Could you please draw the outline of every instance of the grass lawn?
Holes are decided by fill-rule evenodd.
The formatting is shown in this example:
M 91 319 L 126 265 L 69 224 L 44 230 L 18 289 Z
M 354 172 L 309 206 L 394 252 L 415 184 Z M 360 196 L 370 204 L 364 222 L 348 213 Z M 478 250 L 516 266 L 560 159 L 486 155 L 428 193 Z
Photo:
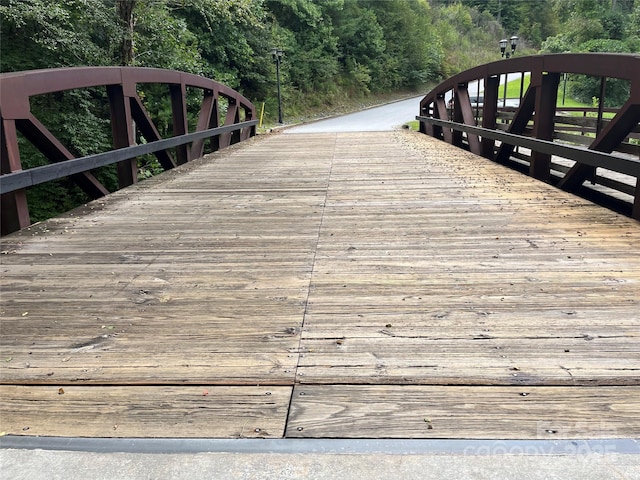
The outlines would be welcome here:
M 563 104 L 563 86 L 561 81 L 558 91 L 557 107 L 580 108 L 588 108 L 593 106 L 591 105 L 580 102 L 566 95 Z M 521 81 L 519 77 L 518 79 L 507 82 L 507 98 L 520 98 L 520 93 Z M 527 74 L 524 79 L 523 96 L 526 91 L 530 83 L 530 76 Z M 500 85 L 499 96 L 501 99 L 504 94 L 504 85 Z
M 411 130 L 418 131 L 419 129 L 419 121 L 417 120 L 412 120 L 405 123 L 409 128 Z

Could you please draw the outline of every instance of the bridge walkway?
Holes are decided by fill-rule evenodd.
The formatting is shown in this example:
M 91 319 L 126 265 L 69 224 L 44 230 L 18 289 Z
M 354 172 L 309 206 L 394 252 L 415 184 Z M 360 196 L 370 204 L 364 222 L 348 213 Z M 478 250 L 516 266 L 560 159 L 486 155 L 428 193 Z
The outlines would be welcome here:
M 640 429 L 640 223 L 422 134 L 396 132 L 269 135 L 224 150 L 2 239 L 0 431 L 10 435 L 98 437 L 565 439 L 570 438 L 636 438 Z

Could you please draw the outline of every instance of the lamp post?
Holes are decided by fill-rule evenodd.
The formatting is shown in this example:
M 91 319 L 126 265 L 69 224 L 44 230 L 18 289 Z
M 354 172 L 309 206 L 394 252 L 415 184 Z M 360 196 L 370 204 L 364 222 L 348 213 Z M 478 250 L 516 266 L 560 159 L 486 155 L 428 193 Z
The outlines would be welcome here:
M 510 56 L 514 55 L 518 43 L 519 37 L 514 35 L 515 36 L 511 36 L 509 40 L 505 39 L 500 40 L 499 44 L 502 57 L 510 58 Z M 507 45 L 510 44 L 511 52 L 507 51 Z
M 519 37 L 514 35 L 510 37 L 511 53 L 511 55 L 514 55 L 518 43 Z
M 281 125 L 283 123 L 282 108 L 281 95 L 280 72 L 280 65 L 284 52 L 281 50 L 274 47 L 271 51 L 274 62 L 276 66 L 277 92 L 278 98 L 278 121 Z
M 514 35 L 509 39 L 503 38 L 499 43 L 501 53 L 502 57 L 506 57 L 507 59 L 514 55 L 518 43 L 519 37 Z M 508 74 L 505 73 L 505 79 L 503 99 L 503 107 L 506 107 L 507 83 L 508 83 Z M 507 49 L 507 44 L 510 44 L 511 49 L 510 53 Z
M 501 54 L 502 57 L 506 56 L 505 55 L 506 47 L 508 42 L 507 39 L 501 39 L 499 43 Z M 507 54 L 508 56 L 508 51 Z

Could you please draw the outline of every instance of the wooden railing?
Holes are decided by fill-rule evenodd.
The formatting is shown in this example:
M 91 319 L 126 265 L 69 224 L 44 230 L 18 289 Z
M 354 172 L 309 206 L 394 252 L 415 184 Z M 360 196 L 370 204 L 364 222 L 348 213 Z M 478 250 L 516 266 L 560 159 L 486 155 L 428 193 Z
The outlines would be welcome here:
M 164 171 L 202 156 L 205 151 L 205 141 L 209 138 L 209 150 L 214 151 L 255 136 L 257 123 L 255 106 L 233 89 L 207 78 L 170 70 L 127 67 L 81 67 L 20 72 L 0 75 L 1 155 L 0 192 L 2 196 L 2 235 L 30 225 L 29 209 L 27 203 L 26 188 L 63 177 L 70 177 L 92 198 L 98 198 L 110 192 L 96 178 L 90 170 L 116 163 L 119 189 L 138 182 L 137 156 L 153 153 Z M 63 144 L 31 111 L 30 101 L 36 96 L 72 90 L 105 87 L 113 150 L 78 158 L 71 154 L 72 146 Z M 138 92 L 139 84 L 166 84 L 171 107 L 171 136 L 163 139 Z M 51 164 L 24 170 L 19 148 L 18 133 L 38 149 Z M 191 116 L 198 120 L 190 134 L 187 90 L 199 92 L 199 109 Z M 138 139 L 145 142 L 137 146 Z
M 548 55 L 514 58 L 480 66 L 461 73 L 443 82 L 423 98 L 420 105 L 420 131 L 501 163 L 516 167 L 541 180 L 553 183 L 566 190 L 578 193 L 590 189 L 591 198 L 604 197 L 633 218 L 640 219 L 640 55 L 624 54 L 587 54 Z M 598 108 L 566 108 L 558 105 L 559 85 L 565 74 L 580 74 L 599 78 Z M 623 79 L 629 86 L 628 98 L 620 108 L 605 108 L 606 81 L 611 78 Z M 519 75 L 521 88 L 518 98 L 508 100 L 500 77 Z M 526 76 L 530 79 L 528 88 L 524 88 Z

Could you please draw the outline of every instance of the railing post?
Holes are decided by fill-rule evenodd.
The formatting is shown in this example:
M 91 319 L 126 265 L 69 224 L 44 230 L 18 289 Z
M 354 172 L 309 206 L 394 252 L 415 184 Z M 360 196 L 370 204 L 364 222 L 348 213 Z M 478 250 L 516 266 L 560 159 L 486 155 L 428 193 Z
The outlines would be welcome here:
M 122 148 L 134 145 L 134 138 L 132 130 L 132 119 L 130 101 L 124 94 L 123 85 L 108 85 L 107 90 L 109 100 L 113 145 L 114 149 Z M 134 158 L 117 163 L 118 182 L 121 189 L 137 182 L 137 160 Z
M 419 126 L 419 132 L 430 136 L 435 137 L 434 125 L 429 122 L 420 121 Z M 433 102 L 429 102 L 426 106 L 422 101 L 420 107 L 420 115 L 425 116 L 429 116 L 430 110 L 434 108 L 433 106 Z
M 30 219 L 25 188 L 2 195 L 0 200 L 1 206 L 0 223 L 2 236 L 30 225 Z M 15 120 L 6 120 L 2 119 L 0 123 L 1 132 L 0 141 L 0 169 L 2 174 L 9 173 L 22 170 L 20 159 Z
M 635 191 L 633 208 L 632 213 L 632 217 L 637 220 L 640 221 L 640 177 L 636 179 L 636 186 Z
M 535 138 L 542 140 L 553 140 L 554 128 L 555 127 L 554 118 L 556 110 L 557 96 L 560 77 L 560 73 L 547 73 L 542 75 L 542 80 L 536 96 L 533 134 Z M 549 181 L 550 177 L 551 155 L 533 151 L 531 155 L 529 174 L 533 177 L 543 181 Z
M 458 123 L 464 123 L 463 114 L 463 107 L 462 103 L 465 96 L 464 93 L 468 85 L 464 83 L 456 85 L 456 87 L 453 91 L 453 107 L 451 120 Z M 463 132 L 459 130 L 453 130 L 452 135 L 452 144 L 459 147 L 462 147 Z
M 482 123 L 482 127 L 492 130 L 496 128 L 497 107 L 499 92 L 499 76 L 491 76 L 485 78 L 484 83 L 485 84 Z M 495 144 L 495 140 L 482 137 L 482 156 L 492 159 L 494 158 Z
M 598 110 L 596 128 L 596 136 L 599 135 L 603 127 L 603 116 L 605 104 L 606 88 L 606 77 L 600 77 L 600 87 L 598 101 Z
M 186 87 L 184 83 L 177 85 L 170 85 L 170 91 L 172 110 L 172 121 L 173 135 L 176 136 L 183 135 L 188 133 L 186 102 Z M 188 145 L 182 145 L 176 148 L 176 162 L 178 165 L 186 163 L 189 159 L 189 150 Z

